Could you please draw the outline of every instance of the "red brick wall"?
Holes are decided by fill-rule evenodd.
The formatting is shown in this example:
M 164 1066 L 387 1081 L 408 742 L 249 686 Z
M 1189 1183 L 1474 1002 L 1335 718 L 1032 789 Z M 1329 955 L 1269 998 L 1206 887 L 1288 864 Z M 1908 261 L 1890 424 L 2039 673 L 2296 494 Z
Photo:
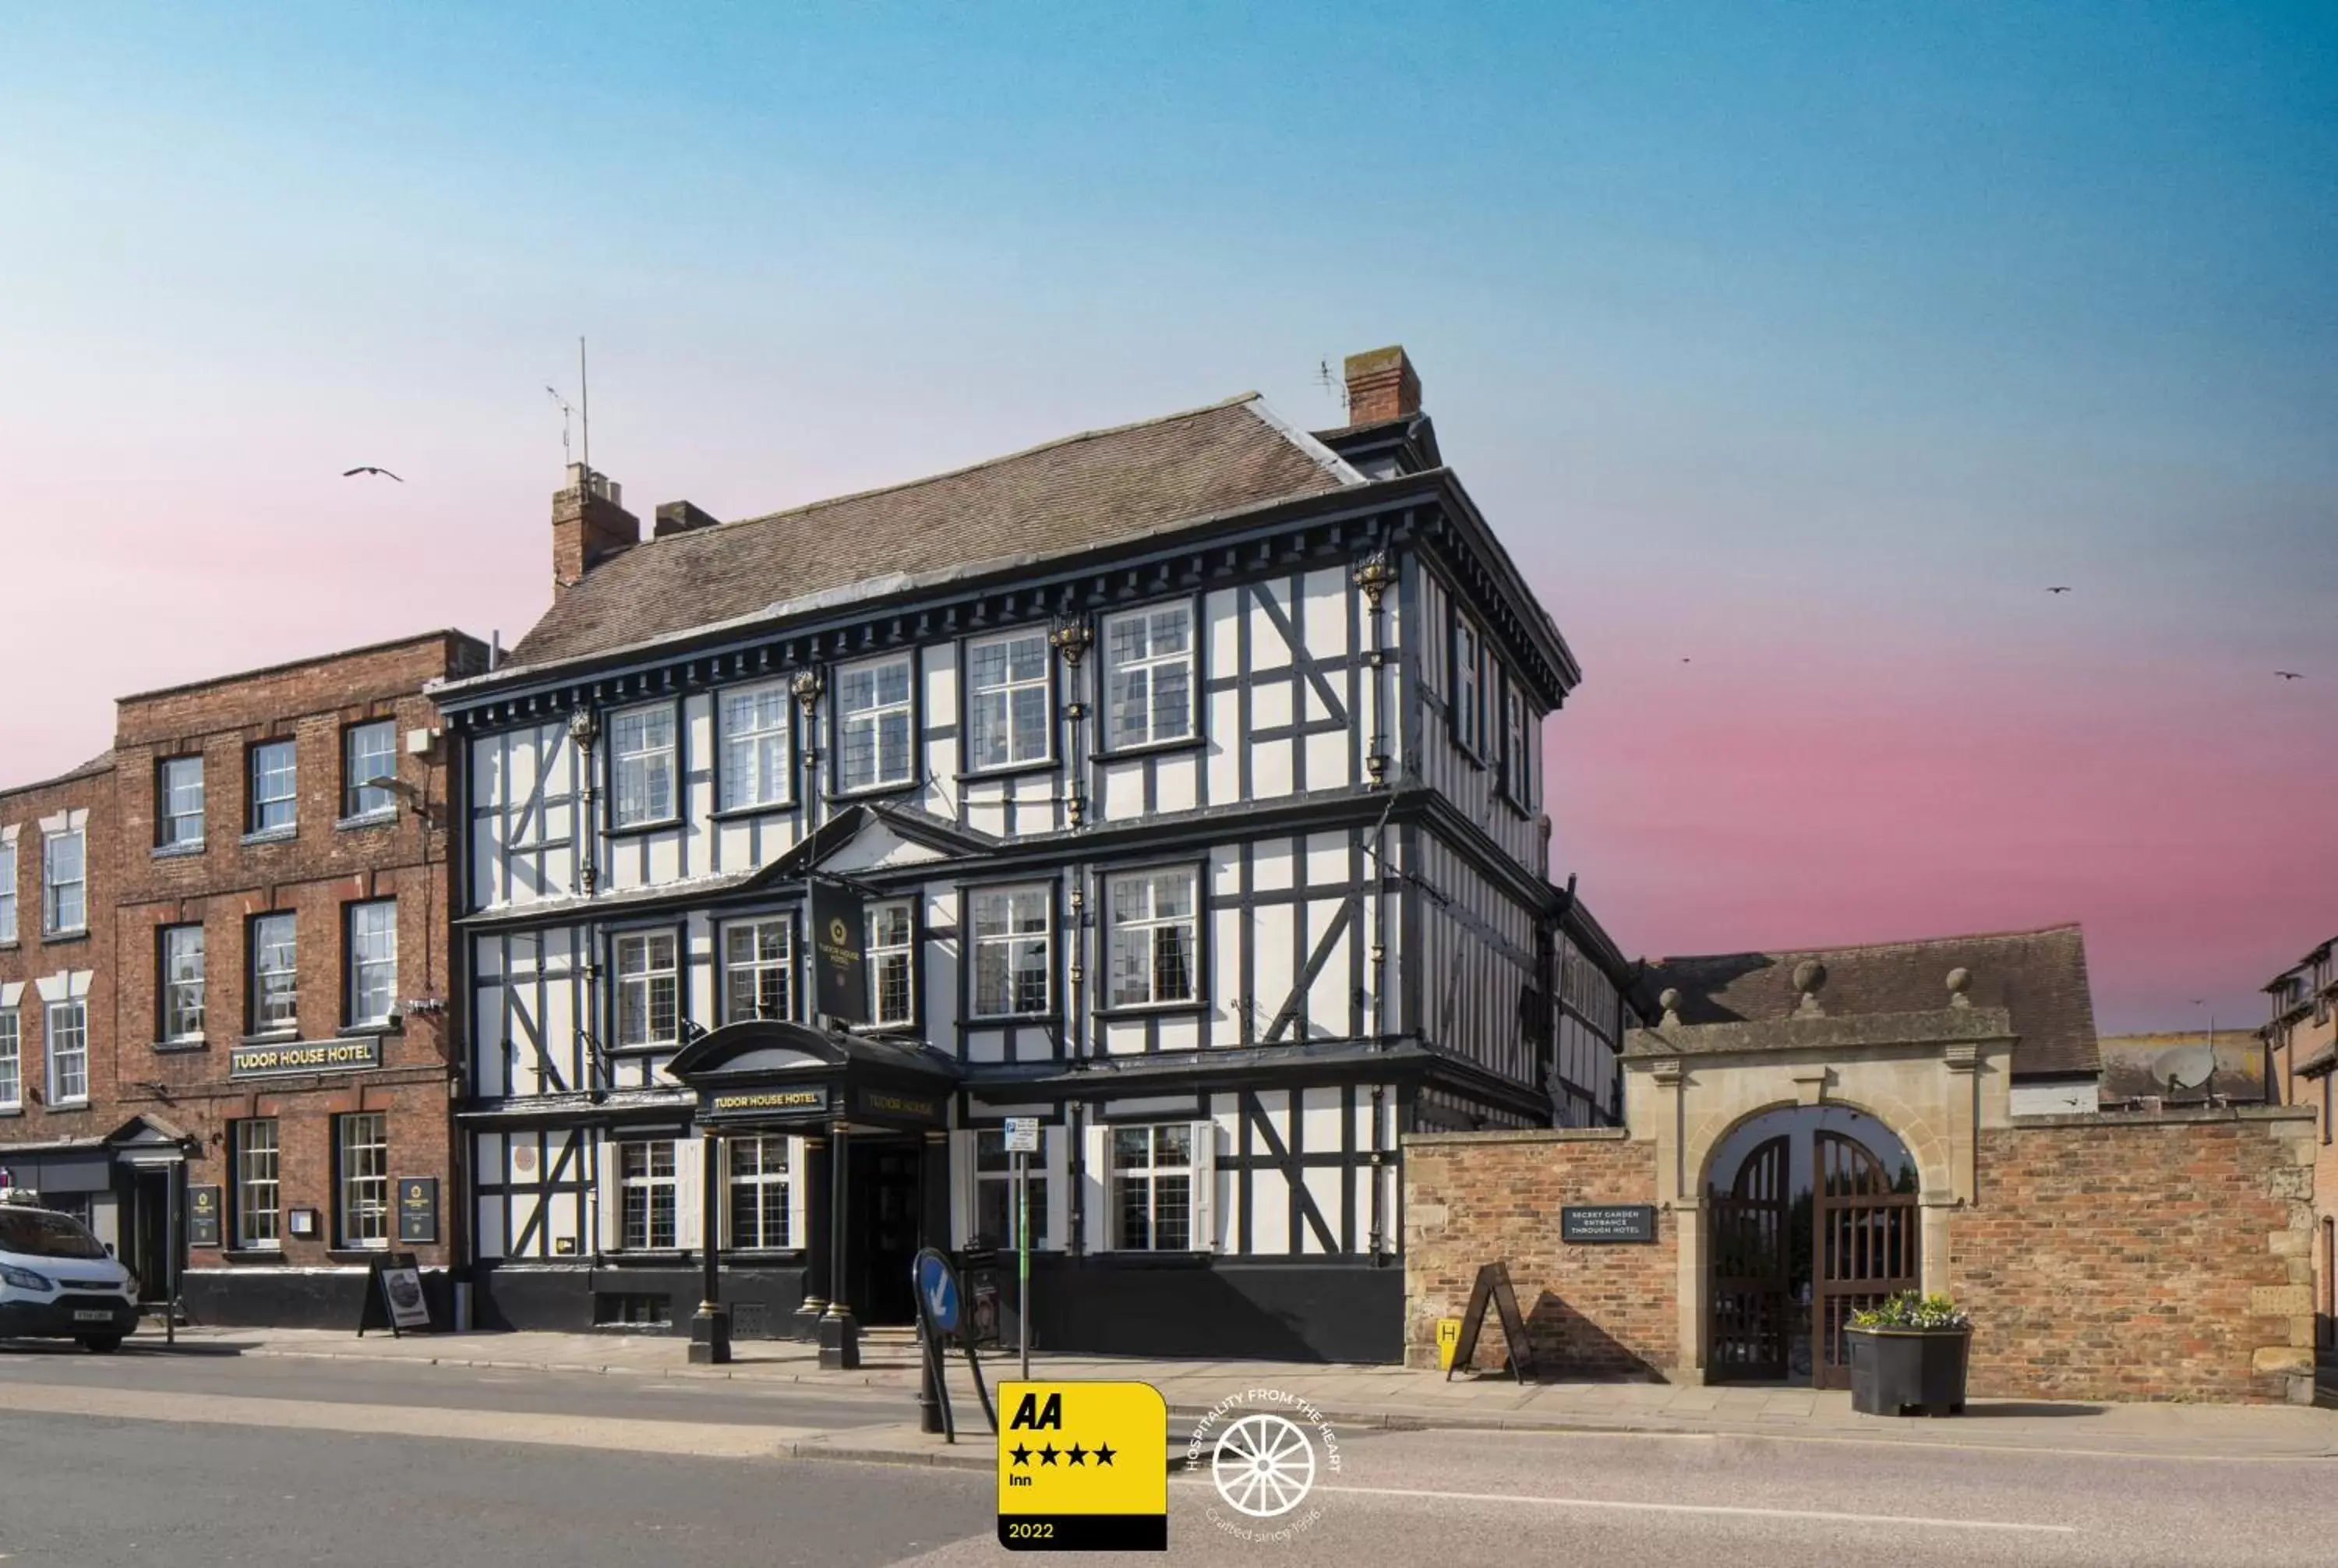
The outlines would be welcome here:
M 1408 1365 L 1434 1367 L 1436 1320 L 1464 1313 L 1478 1269 L 1488 1262 L 1506 1261 L 1540 1372 L 1559 1377 L 1649 1377 L 1678 1360 L 1675 1221 L 1661 1213 L 1655 1244 L 1566 1244 L 1559 1240 L 1561 1205 L 1653 1203 L 1655 1188 L 1654 1149 L 1610 1131 L 1561 1131 L 1411 1135 L 1404 1140 Z M 1480 1369 L 1504 1366 L 1508 1348 L 1498 1310 L 1488 1309 L 1474 1362 Z
M 195 1134 L 200 1147 L 187 1171 L 190 1183 L 219 1185 L 232 1221 L 231 1123 L 258 1116 L 278 1120 L 280 1210 L 316 1209 L 319 1233 L 309 1240 L 282 1235 L 280 1260 L 299 1266 L 339 1262 L 333 1117 L 360 1109 L 387 1112 L 390 1174 L 439 1180 L 441 1243 L 415 1249 L 427 1265 L 459 1257 L 459 1189 L 453 1160 L 448 1083 L 461 1012 L 450 981 L 449 910 L 454 888 L 447 741 L 423 758 L 406 754 L 406 733 L 438 723 L 424 682 L 484 667 L 484 649 L 468 638 L 436 635 L 122 701 L 115 752 L 122 799 L 113 1005 L 122 1065 L 118 1122 L 143 1111 Z M 381 1036 L 381 1069 L 233 1080 L 229 1058 L 251 1029 L 249 922 L 260 913 L 291 912 L 296 924 L 300 1042 L 334 1041 L 349 1022 L 345 928 L 349 904 L 378 898 L 397 901 L 398 1029 Z M 345 824 L 343 730 L 379 718 L 393 721 L 398 777 L 419 791 L 428 821 L 403 800 L 387 821 Z M 181 924 L 201 924 L 205 933 L 205 1035 L 192 1050 L 161 1046 L 159 931 Z M 192 754 L 204 759 L 205 824 L 201 853 L 156 853 L 155 789 L 160 760 Z M 296 828 L 290 838 L 249 842 L 249 749 L 260 740 L 295 740 Z M 221 1264 L 222 1254 L 194 1250 L 190 1268 Z M 435 997 L 445 1011 L 411 1013 L 404 1003 Z
M 21 1111 L 0 1115 L 0 1164 L 5 1164 L 6 1144 L 105 1135 L 119 1124 L 112 1116 L 115 1049 L 111 990 L 115 968 L 113 929 L 109 916 L 115 885 L 115 774 L 107 769 L 80 777 L 0 792 L 0 827 L 16 826 L 16 940 L 0 946 L 0 983 L 23 982 L 17 1012 L 21 1038 Z M 93 972 L 86 1004 L 90 1099 L 86 1106 L 62 1108 L 45 1104 L 43 1091 L 46 1077 L 45 1004 L 35 982 L 44 976 L 84 969 Z M 53 938 L 44 936 L 43 835 L 38 819 L 73 809 L 86 809 L 86 934 Z
M 1980 1134 L 1977 1152 L 1978 1203 L 1951 1220 L 1953 1292 L 1976 1318 L 1970 1387 L 1973 1395 L 2087 1399 L 2280 1399 L 2296 1395 L 2290 1378 L 2312 1373 L 2310 1245 L 2313 1125 L 2295 1117 L 2254 1112 L 2169 1113 L 2161 1117 L 2066 1117 Z

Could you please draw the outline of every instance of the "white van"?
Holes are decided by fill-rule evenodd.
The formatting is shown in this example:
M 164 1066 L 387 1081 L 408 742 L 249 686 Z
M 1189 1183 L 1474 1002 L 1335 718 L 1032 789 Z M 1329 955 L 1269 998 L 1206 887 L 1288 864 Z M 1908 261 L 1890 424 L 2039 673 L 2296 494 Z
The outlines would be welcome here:
M 139 1321 L 137 1280 L 81 1222 L 65 1213 L 0 1201 L 0 1338 L 71 1338 L 93 1353 L 113 1353 Z

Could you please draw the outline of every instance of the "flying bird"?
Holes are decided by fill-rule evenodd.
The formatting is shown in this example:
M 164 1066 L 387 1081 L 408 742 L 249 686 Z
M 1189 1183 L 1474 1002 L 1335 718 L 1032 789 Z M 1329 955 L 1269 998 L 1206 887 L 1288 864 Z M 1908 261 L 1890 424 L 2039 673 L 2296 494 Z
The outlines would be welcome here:
M 2050 593 L 2065 593 L 2070 592 L 2071 588 L 2067 585 L 2051 585 L 2045 590 Z
M 2292 681 L 2304 678 L 2301 672 L 2284 671 L 2276 671 L 2275 672 L 2280 678 Z
M 383 468 L 370 466 L 361 466 L 344 472 L 342 476 L 347 477 L 363 475 L 375 475 L 390 478 L 397 482 L 404 483 L 399 476 Z

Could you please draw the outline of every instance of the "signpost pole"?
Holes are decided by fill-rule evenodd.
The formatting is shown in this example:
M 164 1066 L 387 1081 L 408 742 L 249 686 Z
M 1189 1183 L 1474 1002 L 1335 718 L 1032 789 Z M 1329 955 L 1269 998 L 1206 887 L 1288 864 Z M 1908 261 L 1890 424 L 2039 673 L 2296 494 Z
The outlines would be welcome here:
M 1030 1379 L 1030 1226 L 1028 1195 L 1028 1154 L 1019 1152 L 1016 1154 L 1017 1208 L 1017 1243 L 1018 1307 L 1017 1310 L 1020 1348 L 1020 1379 L 1027 1383 Z

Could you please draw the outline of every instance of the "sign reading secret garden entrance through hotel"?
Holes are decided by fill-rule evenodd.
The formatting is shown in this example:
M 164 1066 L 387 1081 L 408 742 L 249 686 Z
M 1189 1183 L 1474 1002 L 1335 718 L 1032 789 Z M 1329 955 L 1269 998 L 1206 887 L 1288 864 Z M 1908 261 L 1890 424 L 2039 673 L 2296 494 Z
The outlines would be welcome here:
M 1654 1242 L 1656 1239 L 1656 1211 L 1654 1205 L 1588 1205 L 1561 1207 L 1562 1241 L 1569 1243 L 1622 1243 Z

